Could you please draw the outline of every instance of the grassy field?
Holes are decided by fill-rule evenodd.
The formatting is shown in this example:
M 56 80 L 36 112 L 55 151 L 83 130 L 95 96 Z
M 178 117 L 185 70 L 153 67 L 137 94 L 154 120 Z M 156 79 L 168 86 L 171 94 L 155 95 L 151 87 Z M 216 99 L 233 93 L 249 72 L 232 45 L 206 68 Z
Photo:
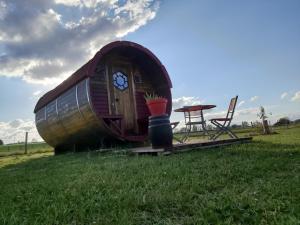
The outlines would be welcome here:
M 131 157 L 123 153 L 117 154 L 91 152 L 61 155 L 53 157 L 53 153 L 34 154 L 26 156 L 12 156 L 0 158 L 0 225 L 41 224 L 118 224 L 122 225 L 131 224 L 300 224 L 300 128 L 276 130 L 279 134 L 267 136 L 255 136 L 253 143 L 236 145 L 207 150 L 197 151 L 168 156 L 154 157 L 149 156 L 137 157 Z
M 0 157 L 12 155 L 20 155 L 24 154 L 25 150 L 25 148 L 24 143 L 20 143 L 22 144 L 4 145 L 0 146 Z M 27 147 L 27 152 L 28 154 L 37 153 L 52 152 L 53 150 L 53 148 L 47 144 L 45 143 L 29 143 Z

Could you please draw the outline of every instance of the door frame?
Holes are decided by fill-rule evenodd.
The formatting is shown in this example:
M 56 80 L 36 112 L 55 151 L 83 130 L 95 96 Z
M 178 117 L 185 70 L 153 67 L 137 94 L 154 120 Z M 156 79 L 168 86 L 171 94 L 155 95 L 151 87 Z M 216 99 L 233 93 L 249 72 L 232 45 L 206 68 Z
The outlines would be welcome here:
M 129 74 L 127 74 L 128 78 L 128 88 L 130 101 L 132 101 L 132 106 L 133 108 L 131 112 L 132 112 L 133 122 L 134 123 L 133 128 L 135 133 L 139 132 L 138 131 L 137 116 L 136 106 L 135 87 L 133 75 L 133 66 L 131 62 L 127 59 L 121 58 L 117 59 L 108 60 L 107 65 L 107 87 L 108 91 L 109 107 L 109 111 L 110 115 L 116 115 L 115 98 L 115 88 L 113 85 L 112 77 L 113 73 L 113 67 L 116 66 L 122 67 L 123 66 L 125 67 Z

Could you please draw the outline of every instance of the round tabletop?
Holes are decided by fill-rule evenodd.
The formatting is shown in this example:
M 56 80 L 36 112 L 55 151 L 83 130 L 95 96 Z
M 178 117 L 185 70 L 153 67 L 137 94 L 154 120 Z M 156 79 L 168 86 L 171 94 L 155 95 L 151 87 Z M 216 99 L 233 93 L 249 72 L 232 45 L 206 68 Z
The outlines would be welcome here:
M 181 108 L 175 109 L 174 112 L 189 112 L 194 111 L 205 110 L 210 109 L 216 107 L 216 105 L 194 105 L 192 106 L 185 106 Z

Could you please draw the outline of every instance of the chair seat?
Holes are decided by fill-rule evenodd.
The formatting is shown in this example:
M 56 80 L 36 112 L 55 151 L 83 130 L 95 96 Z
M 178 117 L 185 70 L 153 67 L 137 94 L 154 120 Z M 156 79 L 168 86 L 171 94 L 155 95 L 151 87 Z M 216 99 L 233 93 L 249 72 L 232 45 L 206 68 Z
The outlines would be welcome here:
M 193 122 L 187 122 L 186 125 L 193 125 L 202 124 L 206 122 L 204 121 L 195 121 Z
M 176 128 L 179 123 L 180 122 L 171 122 L 170 124 L 172 128 L 172 129 Z
M 210 119 L 210 121 L 228 121 L 232 119 L 227 118 L 212 118 L 214 119 Z
M 211 140 L 215 140 L 219 137 L 224 133 L 226 133 L 232 138 L 238 138 L 237 135 L 230 130 L 230 125 L 233 118 L 233 116 L 235 109 L 238 97 L 238 95 L 230 100 L 230 103 L 228 109 L 226 118 L 216 118 L 210 119 L 210 122 L 214 125 L 216 126 L 216 132 L 210 138 Z

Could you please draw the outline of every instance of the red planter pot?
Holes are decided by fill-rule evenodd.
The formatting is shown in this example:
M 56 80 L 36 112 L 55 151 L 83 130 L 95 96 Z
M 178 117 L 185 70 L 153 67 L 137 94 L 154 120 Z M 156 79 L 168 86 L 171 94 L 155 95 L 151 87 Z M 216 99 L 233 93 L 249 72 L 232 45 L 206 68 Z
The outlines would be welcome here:
M 149 100 L 148 99 L 146 103 L 152 116 L 158 116 L 166 114 L 167 99 L 163 98 L 158 98 L 160 99 Z

